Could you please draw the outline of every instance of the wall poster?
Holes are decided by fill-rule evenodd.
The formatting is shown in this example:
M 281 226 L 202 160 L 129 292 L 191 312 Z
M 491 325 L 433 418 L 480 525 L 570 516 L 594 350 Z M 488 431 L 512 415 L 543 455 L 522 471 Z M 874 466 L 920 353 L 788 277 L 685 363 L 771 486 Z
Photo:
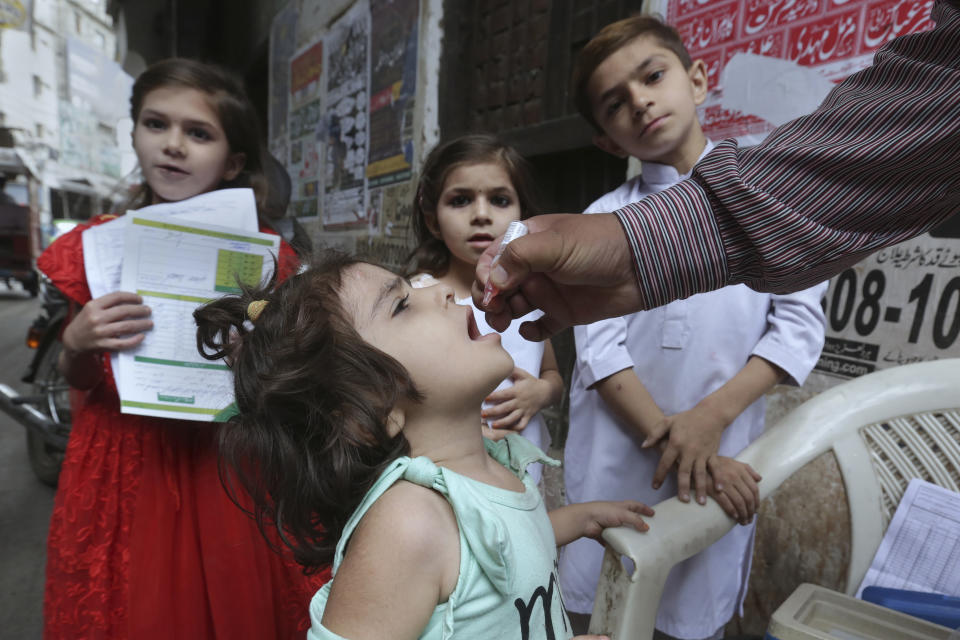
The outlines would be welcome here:
M 322 218 L 324 229 L 365 227 L 367 223 L 365 174 L 367 153 L 369 85 L 368 80 L 368 59 L 370 28 L 369 4 L 362 1 L 357 3 L 332 26 L 326 37 L 326 73 L 327 77 L 326 110 L 324 117 L 325 132 Z
M 654 9 L 666 17 L 667 22 L 676 26 L 693 59 L 703 58 L 708 68 L 710 93 L 701 110 L 701 122 L 708 137 L 715 140 L 735 137 L 745 144 L 755 144 L 782 122 L 772 123 L 752 113 L 729 108 L 736 95 L 724 95 L 724 83 L 734 81 L 740 86 L 752 81 L 752 100 L 765 94 L 771 100 L 796 102 L 806 107 L 786 119 L 791 119 L 815 108 L 826 93 L 810 96 L 803 82 L 786 88 L 776 79 L 785 77 L 782 70 L 771 76 L 763 71 L 761 56 L 790 62 L 797 77 L 824 78 L 834 83 L 870 65 L 875 50 L 897 36 L 930 29 L 933 25 L 930 14 L 934 0 L 654 0 Z M 736 54 L 754 54 L 753 63 L 761 68 L 741 67 L 735 77 L 724 78 L 724 69 Z M 766 86 L 757 87 L 757 77 L 770 79 Z
M 371 23 L 370 84 L 370 126 L 368 158 L 366 172 L 369 188 L 410 180 L 413 155 L 413 112 L 416 84 L 419 11 L 419 0 L 370 0 Z
M 297 217 L 318 216 L 319 182 L 321 178 L 320 167 L 320 148 L 323 140 L 321 92 L 322 88 L 324 43 L 320 39 L 297 52 L 290 61 L 290 109 L 288 117 L 289 139 L 289 152 L 286 165 L 292 181 L 291 207 Z
M 827 337 L 825 346 L 816 370 L 835 377 L 852 378 L 880 369 L 908 363 L 960 356 L 960 216 L 956 216 L 932 232 L 879 251 L 832 279 L 826 297 Z

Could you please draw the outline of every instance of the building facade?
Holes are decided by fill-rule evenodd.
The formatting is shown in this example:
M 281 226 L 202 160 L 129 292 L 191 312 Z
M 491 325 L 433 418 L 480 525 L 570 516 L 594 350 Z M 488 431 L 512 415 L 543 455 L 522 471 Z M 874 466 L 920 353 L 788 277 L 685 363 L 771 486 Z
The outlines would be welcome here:
M 0 124 L 8 133 L 7 142 L 39 184 L 31 203 L 38 211 L 41 224 L 47 229 L 54 218 L 83 219 L 112 208 L 125 199 L 127 182 L 123 178 L 134 169 L 127 112 L 131 79 L 119 65 L 121 33 L 104 0 L 34 0 L 30 2 L 2 2 L 8 21 L 0 31 Z M 13 6 L 23 7 L 24 20 L 10 21 Z

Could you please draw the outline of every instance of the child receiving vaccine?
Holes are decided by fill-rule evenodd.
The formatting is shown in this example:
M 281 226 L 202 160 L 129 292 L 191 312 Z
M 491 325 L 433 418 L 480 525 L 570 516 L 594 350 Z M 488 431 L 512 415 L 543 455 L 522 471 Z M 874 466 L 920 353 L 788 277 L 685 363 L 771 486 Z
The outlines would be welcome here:
M 219 441 L 227 483 L 241 483 L 254 498 L 256 520 L 283 539 L 304 566 L 317 568 L 333 562 L 334 578 L 316 594 L 311 604 L 311 640 L 350 638 L 490 638 L 523 640 L 572 637 L 556 577 L 556 547 L 581 536 L 598 537 L 604 527 L 626 525 L 645 530 L 641 517 L 653 512 L 635 501 L 579 503 L 547 513 L 539 492 L 525 468 L 533 462 L 551 462 L 535 446 L 513 433 L 494 443 L 478 430 L 481 402 L 515 366 L 496 333 L 480 334 L 471 308 L 456 303 L 455 289 L 443 283 L 419 289 L 387 270 L 333 252 L 317 265 L 279 285 L 246 289 L 242 295 L 223 297 L 196 310 L 199 346 L 208 359 L 226 358 L 234 373 L 238 416 L 222 428 Z
M 249 638 L 288 640 L 302 636 L 308 625 L 307 603 L 311 594 L 327 579 L 328 570 L 307 579 L 289 554 L 277 554 L 259 532 L 254 521 L 233 503 L 219 480 L 213 424 L 121 414 L 109 353 L 134 348 L 153 327 L 150 309 L 138 294 L 118 290 L 93 300 L 86 281 L 81 236 L 90 225 L 82 225 L 56 241 L 38 260 L 38 267 L 70 298 L 75 313 L 63 333 L 59 366 L 70 385 L 87 392 L 83 406 L 73 406 L 72 430 L 59 481 L 48 539 L 44 637 L 50 640 L 92 637 L 108 639 Z M 252 187 L 262 214 L 266 195 L 256 114 L 239 81 L 221 69 L 186 59 L 172 59 L 153 64 L 136 79 L 131 96 L 132 141 L 145 182 L 132 207 L 178 201 L 220 188 Z M 282 242 L 278 261 L 281 280 L 296 270 L 296 259 L 290 247 Z M 99 216 L 91 226 L 115 217 Z M 237 495 L 242 505 L 250 499 Z
M 535 212 L 532 183 L 527 163 L 517 151 L 490 135 L 476 134 L 461 137 L 440 145 L 428 155 L 421 172 L 414 209 L 413 228 L 418 242 L 408 273 L 414 286 L 429 286 L 439 282 L 453 289 L 458 304 L 472 306 L 481 333 L 494 331 L 485 323 L 484 314 L 473 305 L 470 290 L 477 262 L 484 250 L 505 232 L 510 222 L 527 218 Z M 493 393 L 484 400 L 482 417 L 485 435 L 495 439 L 510 431 L 518 432 L 539 448 L 546 449 L 551 441 L 538 411 L 560 400 L 563 392 L 563 383 L 550 341 L 535 343 L 524 340 L 518 333 L 518 321 L 501 334 L 502 345 L 513 358 L 515 366 Z M 529 469 L 535 480 L 539 481 L 541 466 L 537 464 Z M 538 313 L 524 319 L 536 319 Z
M 800 385 L 817 361 L 824 339 L 824 316 L 820 304 L 826 283 L 787 296 L 758 293 L 741 284 L 694 296 L 651 310 L 574 328 L 577 355 L 570 393 L 570 425 L 565 454 L 565 487 L 570 501 L 631 495 L 653 504 L 676 495 L 686 502 L 694 489 L 697 503 L 703 504 L 710 494 L 741 524 L 706 550 L 673 568 L 667 580 L 655 623 L 659 633 L 683 639 L 719 638 L 726 623 L 741 607 L 749 574 L 753 533 L 752 516 L 759 505 L 755 471 L 732 459 L 764 430 L 764 394 L 780 381 Z M 642 173 L 591 204 L 586 213 L 613 211 L 688 178 L 694 165 L 713 148 L 698 122 L 697 107 L 707 96 L 707 74 L 703 61 L 692 61 L 676 31 L 652 17 L 636 16 L 609 25 L 586 44 L 576 62 L 572 89 L 580 114 L 595 128 L 594 144 L 614 155 L 639 159 Z M 583 540 L 564 549 L 559 569 L 568 609 L 585 616 L 591 613 L 604 550 L 599 544 Z

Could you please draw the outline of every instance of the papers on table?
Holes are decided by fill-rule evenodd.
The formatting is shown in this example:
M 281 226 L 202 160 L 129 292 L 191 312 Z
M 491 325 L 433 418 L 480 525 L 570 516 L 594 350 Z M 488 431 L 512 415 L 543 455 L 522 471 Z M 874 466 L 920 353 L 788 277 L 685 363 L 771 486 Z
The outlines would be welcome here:
M 237 279 L 253 284 L 269 276 L 279 249 L 280 236 L 258 232 L 255 201 L 251 189 L 216 190 L 181 202 L 150 206 L 85 231 L 82 236 L 86 276 L 94 298 L 116 290 L 137 292 L 151 308 L 154 327 L 136 349 L 111 354 L 111 361 L 120 396 L 122 412 L 171 418 L 209 421 L 233 400 L 232 375 L 224 363 L 205 360 L 197 353 L 195 324 L 191 313 L 200 305 L 226 293 L 238 292 Z
M 857 592 L 858 598 L 867 585 L 960 596 L 960 494 L 919 479 L 912 479 L 900 502 L 874 558 Z

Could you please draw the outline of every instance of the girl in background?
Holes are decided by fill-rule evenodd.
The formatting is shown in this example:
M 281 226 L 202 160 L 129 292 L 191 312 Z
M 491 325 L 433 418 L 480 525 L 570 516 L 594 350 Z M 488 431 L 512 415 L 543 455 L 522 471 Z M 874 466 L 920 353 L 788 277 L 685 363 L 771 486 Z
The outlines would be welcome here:
M 626 525 L 645 530 L 641 516 L 653 511 L 638 502 L 595 502 L 561 507 L 548 515 L 537 487 L 525 469 L 532 462 L 551 460 L 515 433 L 493 443 L 477 429 L 481 402 L 515 366 L 496 333 L 480 335 L 471 309 L 456 303 L 454 289 L 443 283 L 419 289 L 387 270 L 334 253 L 324 262 L 275 287 L 246 288 L 242 295 L 224 297 L 197 309 L 198 343 L 206 357 L 232 363 L 239 416 L 219 432 L 224 477 L 245 487 L 254 500 L 257 520 L 287 543 L 304 566 L 322 567 L 333 561 L 334 578 L 312 600 L 310 640 L 352 638 L 543 639 L 572 637 L 556 578 L 556 547 L 581 536 L 598 537 L 604 527 Z
M 413 228 L 419 244 L 413 253 L 408 273 L 414 286 L 429 286 L 439 282 L 453 289 L 458 304 L 472 306 L 481 333 L 494 331 L 486 323 L 483 312 L 473 306 L 470 289 L 479 255 L 504 232 L 511 221 L 527 218 L 535 212 L 532 184 L 527 163 L 517 151 L 491 135 L 479 134 L 461 137 L 440 145 L 429 154 L 421 172 L 414 209 Z M 517 333 L 520 322 L 514 322 L 501 336 L 503 346 L 513 358 L 515 366 L 494 392 L 483 400 L 483 434 L 495 440 L 510 431 L 517 432 L 544 451 L 551 443 L 539 410 L 560 400 L 564 388 L 551 342 L 528 342 Z M 542 468 L 538 464 L 529 470 L 538 482 Z M 521 320 L 534 320 L 540 313 L 536 312 Z
M 72 430 L 59 482 L 48 541 L 44 636 L 47 640 L 84 638 L 234 638 L 283 639 L 301 637 L 306 627 L 308 598 L 329 575 L 322 568 L 311 578 L 304 576 L 291 557 L 278 555 L 261 536 L 254 521 L 231 501 L 218 477 L 214 424 L 121 414 L 109 353 L 135 347 L 152 327 L 149 308 L 136 293 L 117 291 L 92 301 L 85 277 L 81 236 L 84 229 L 115 217 L 102 216 L 58 239 L 38 260 L 38 266 L 71 301 L 77 311 L 63 333 L 59 367 L 71 386 L 88 392 L 82 407 L 74 407 Z M 185 59 L 170 59 L 151 66 L 135 81 L 131 99 L 132 139 L 145 182 L 134 206 L 183 200 L 222 187 L 252 187 L 261 208 L 267 195 L 256 114 L 239 81 L 218 68 Z M 281 280 L 296 271 L 297 261 L 289 246 L 282 243 L 277 275 Z M 250 499 L 238 493 L 237 501 L 245 506 Z

